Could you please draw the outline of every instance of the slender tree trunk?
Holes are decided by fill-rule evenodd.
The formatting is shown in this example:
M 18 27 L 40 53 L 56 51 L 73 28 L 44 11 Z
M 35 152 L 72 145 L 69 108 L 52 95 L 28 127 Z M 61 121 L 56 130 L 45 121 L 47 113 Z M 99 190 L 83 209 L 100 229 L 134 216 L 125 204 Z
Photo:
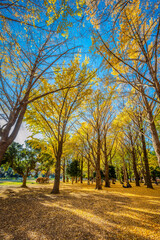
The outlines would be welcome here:
M 101 150 L 100 146 L 101 148 L 100 143 L 100 135 L 98 131 L 98 137 L 97 141 L 98 139 L 97 144 L 97 155 L 96 170 L 96 189 L 101 190 L 102 188 L 101 180 L 100 167 L 100 148 Z
M 124 155 L 122 159 L 123 159 L 123 169 L 124 179 L 124 183 L 125 181 L 128 186 L 129 181 L 128 180 L 128 176 L 125 162 Z
M 131 172 L 130 161 L 129 164 L 129 177 L 131 183 L 132 181 L 131 176 Z
M 135 149 L 132 137 L 132 133 L 130 131 L 130 137 L 132 149 L 132 158 L 133 168 L 135 179 L 136 186 L 140 186 L 139 179 L 139 175 L 137 170 L 137 166 L 136 159 Z
M 82 155 L 81 164 L 81 183 L 83 183 L 83 157 Z
M 107 148 L 106 139 L 106 135 L 105 133 L 104 140 L 104 151 L 105 165 L 105 187 L 110 187 L 109 176 L 109 168 L 108 161 Z
M 105 161 L 105 187 L 110 187 L 109 176 L 109 168 L 108 161 Z
M 63 170 L 63 183 L 65 183 L 65 159 L 64 157 Z
M 26 188 L 27 187 L 26 184 L 27 179 L 27 175 L 23 175 L 23 183 L 21 187 Z
M 90 162 L 88 158 L 88 185 L 90 185 Z
M 141 126 L 141 137 L 143 149 L 144 159 L 145 166 L 146 178 L 146 182 L 147 188 L 153 188 L 152 184 L 151 179 L 149 168 L 149 164 L 148 159 L 146 147 L 145 137 L 144 135 L 143 126 Z M 142 123 L 142 118 L 141 120 L 141 125 Z
M 133 146 L 132 151 L 132 156 L 133 164 L 133 168 L 135 179 L 136 186 L 140 186 L 139 181 L 139 175 L 137 169 L 136 158 L 135 153 L 135 149 Z
M 72 185 L 74 182 L 74 177 L 72 177 Z
M 147 182 L 146 178 L 146 175 L 144 167 L 142 160 L 142 157 L 140 155 L 141 165 L 141 173 L 144 180 L 144 184 L 145 186 Z

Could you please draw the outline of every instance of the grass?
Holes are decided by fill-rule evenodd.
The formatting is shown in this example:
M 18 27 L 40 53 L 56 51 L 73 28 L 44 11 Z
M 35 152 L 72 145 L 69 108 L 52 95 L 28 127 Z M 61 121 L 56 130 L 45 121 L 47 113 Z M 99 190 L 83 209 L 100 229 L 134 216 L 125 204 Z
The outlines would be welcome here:
M 1 181 L 0 179 L 0 186 L 7 186 L 18 185 L 22 185 L 22 181 L 8 181 L 10 180 L 6 181 L 8 180 L 2 181 L 4 180 Z M 29 180 L 28 182 L 27 180 L 27 185 L 30 184 L 36 184 L 36 182 L 34 181 Z
M 6 185 L 1 187 L 0 194 L 0 206 L 1 210 L 0 221 L 1 226 L 0 235 L 0 239 L 6 240 L 19 239 L 40 240 L 38 239 L 51 240 L 73 240 L 77 239 L 88 240 L 117 240 L 121 239 L 128 240 L 159 240 L 160 232 L 160 186 L 154 185 L 154 189 L 147 189 L 146 186 L 136 187 L 134 186 L 130 189 L 124 189 L 118 182 L 110 188 L 103 188 L 103 190 L 95 190 L 95 184 L 87 185 L 87 183 L 81 184 L 61 183 L 61 191 L 59 195 L 54 195 L 50 194 L 52 188 L 52 184 L 28 184 L 29 189 L 22 189 L 17 185 L 11 187 Z

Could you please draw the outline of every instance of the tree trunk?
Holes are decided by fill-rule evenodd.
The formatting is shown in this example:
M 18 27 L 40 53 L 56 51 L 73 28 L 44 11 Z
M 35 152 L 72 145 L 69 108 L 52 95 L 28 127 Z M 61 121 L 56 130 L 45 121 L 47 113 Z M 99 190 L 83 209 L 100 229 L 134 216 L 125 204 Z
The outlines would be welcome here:
M 63 183 L 65 183 L 65 159 L 64 157 L 63 170 Z
M 96 170 L 96 189 L 101 190 L 102 189 L 101 180 L 100 168 L 98 167 Z
M 74 182 L 74 177 L 72 177 L 72 185 Z
M 90 163 L 88 158 L 88 185 L 90 185 Z
M 132 151 L 132 156 L 133 164 L 133 168 L 135 179 L 136 186 L 140 186 L 139 179 L 139 174 L 138 174 L 136 161 L 135 150 L 133 146 Z
M 131 172 L 130 161 L 129 164 L 129 177 L 131 183 L 132 181 L 131 176 Z
M 105 187 L 110 187 L 109 176 L 109 167 L 107 157 L 105 160 Z
M 97 155 L 96 170 L 96 189 L 101 190 L 102 188 L 101 180 L 100 167 L 100 135 L 98 131 L 98 137 L 97 141 L 98 139 L 97 144 Z
M 143 149 L 144 158 L 145 168 L 146 176 L 146 180 L 145 178 L 146 182 L 147 188 L 153 188 L 152 184 L 151 179 L 149 168 L 149 164 L 148 159 L 146 147 L 145 137 L 144 135 L 143 126 L 141 125 L 141 130 L 140 128 L 141 132 L 141 137 Z M 142 124 L 142 118 L 141 120 L 141 124 Z
M 151 108 L 149 104 L 147 99 L 143 93 L 143 100 L 146 107 L 146 108 L 148 115 L 149 121 L 152 137 L 153 146 L 158 160 L 159 168 L 160 166 L 160 142 L 157 131 L 154 120 Z
M 58 152 L 56 158 L 56 162 L 55 177 L 53 189 L 51 193 L 54 194 L 59 194 L 60 178 L 60 167 L 61 163 L 62 147 L 62 142 L 60 142 L 58 148 Z
M 81 164 L 81 183 L 83 183 L 83 157 L 82 155 Z
M 27 187 L 26 184 L 27 179 L 27 175 L 23 175 L 23 183 L 21 187 L 26 188 Z
M 0 147 L 0 164 L 1 166 L 1 162 L 6 151 L 9 146 L 15 139 L 18 133 L 23 120 L 24 116 L 27 106 L 27 104 L 24 104 L 19 111 L 18 109 L 17 112 L 15 112 L 13 116 L 10 116 L 10 121 L 9 121 L 1 134 Z M 13 127 L 12 133 L 10 134 L 12 127 Z
M 137 170 L 137 166 L 136 159 L 135 149 L 132 137 L 132 133 L 130 131 L 130 137 L 132 149 L 132 158 L 133 168 L 135 179 L 136 186 L 140 186 L 139 179 L 139 175 Z
M 129 182 L 128 179 L 127 169 L 126 168 L 124 156 L 123 157 L 123 172 L 124 178 L 124 182 L 126 182 L 127 186 Z
M 109 168 L 108 161 L 107 148 L 106 137 L 106 133 L 104 136 L 104 152 L 103 150 L 105 161 L 105 187 L 110 187 L 109 176 Z
M 158 160 L 159 168 L 160 166 L 160 143 L 156 127 L 154 122 L 153 119 L 151 123 L 150 121 L 150 126 L 152 137 L 153 146 Z

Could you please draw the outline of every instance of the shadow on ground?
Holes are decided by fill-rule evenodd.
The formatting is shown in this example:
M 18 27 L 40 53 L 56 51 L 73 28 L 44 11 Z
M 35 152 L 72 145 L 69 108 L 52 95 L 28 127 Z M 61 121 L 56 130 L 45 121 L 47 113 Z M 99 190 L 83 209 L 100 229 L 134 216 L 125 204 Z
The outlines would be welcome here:
M 128 240 L 135 239 L 142 240 L 158 240 L 159 235 L 158 231 L 160 227 L 159 222 L 160 219 L 158 211 L 160 198 L 144 195 L 138 195 L 128 192 L 125 194 L 119 187 L 119 191 L 115 192 L 108 190 L 96 191 L 93 187 L 87 188 L 85 184 L 84 186 L 67 184 L 62 186 L 61 194 L 57 195 L 50 194 L 51 189 L 50 186 L 33 187 L 26 189 L 21 189 L 17 187 L 5 189 L 0 198 L 0 239 L 9 240 L 25 240 L 23 239 L 32 240 L 73 240 L 77 239 L 82 240 L 101 240 L 99 239 L 116 240 L 123 239 Z

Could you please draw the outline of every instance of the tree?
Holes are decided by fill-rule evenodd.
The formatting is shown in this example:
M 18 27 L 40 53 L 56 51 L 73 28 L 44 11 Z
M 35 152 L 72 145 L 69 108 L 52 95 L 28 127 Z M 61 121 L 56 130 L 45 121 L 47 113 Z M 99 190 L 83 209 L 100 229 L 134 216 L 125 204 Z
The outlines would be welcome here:
M 8 146 L 13 142 L 16 137 L 23 120 L 28 104 L 40 98 L 63 89 L 50 88 L 48 92 L 42 92 L 41 95 L 34 95 L 43 78 L 54 81 L 54 76 L 50 74 L 50 70 L 58 61 L 62 63 L 61 59 L 69 53 L 73 54 L 75 47 L 76 49 L 75 43 L 71 44 L 73 38 L 69 39 L 68 34 L 68 30 L 75 22 L 74 17 L 81 18 L 82 14 L 83 1 L 79 0 L 75 2 L 71 1 L 47 1 L 49 0 L 32 1 L 28 0 L 24 1 L 17 1 L 7 0 L 0 3 L 0 21 L 2 29 L 0 36 L 0 56 L 1 60 L 0 64 L 1 68 L 0 79 L 0 158 L 0 162 Z M 70 84 L 62 88 L 74 87 L 74 84 Z
M 77 176 L 78 178 L 81 174 L 81 169 L 80 168 L 79 161 L 78 160 L 74 160 L 67 166 L 67 170 L 66 170 L 68 175 L 70 175 L 72 177 L 76 178 L 76 184 L 77 182 Z
M 1 160 L 8 146 L 13 142 L 16 137 L 22 123 L 28 104 L 49 94 L 52 94 L 64 89 L 67 89 L 71 87 L 75 87 L 74 82 L 70 82 L 66 85 L 61 86 L 57 89 L 55 85 L 50 85 L 50 89 L 46 92 L 42 91 L 40 94 L 37 90 L 38 85 L 42 83 L 44 76 L 48 79 L 48 78 L 53 79 L 53 75 L 48 73 L 49 69 L 61 58 L 72 49 L 65 49 L 64 45 L 66 41 L 61 41 L 63 40 L 59 38 L 57 41 L 55 34 L 50 32 L 50 33 L 43 34 L 43 38 L 42 41 L 39 41 L 39 36 L 31 36 L 23 40 L 24 47 L 22 47 L 22 40 L 13 39 L 12 47 L 6 44 L 4 58 L 1 64 L 0 87 L 0 116 L 1 120 L 0 135 L 0 160 Z M 37 48 L 30 46 L 31 41 Z M 29 50 L 27 52 L 25 48 Z M 61 49 L 63 45 L 63 50 Z M 62 50 L 59 54 L 58 52 Z M 11 36 L 8 36 L 9 39 Z M 54 53 L 57 51 L 57 54 Z
M 110 19 L 113 24 L 107 32 L 105 32 L 105 28 L 101 24 L 101 33 L 97 30 L 94 36 L 93 43 L 97 52 L 102 56 L 105 67 L 109 69 L 109 74 L 114 81 L 120 82 L 129 87 L 135 89 L 136 93 L 141 95 L 143 104 L 147 113 L 151 131 L 153 144 L 159 163 L 160 165 L 160 142 L 154 120 L 153 105 L 160 103 L 160 87 L 158 79 L 158 61 L 159 57 L 158 53 L 159 45 L 159 33 L 160 19 L 159 17 L 157 3 L 153 1 L 146 1 L 145 3 L 141 0 L 134 0 L 132 1 L 118 1 L 117 5 L 121 5 L 123 7 L 115 8 L 112 15 L 113 19 Z M 110 69 L 112 69 L 112 74 L 110 70 Z M 102 30 L 103 27 L 104 33 Z
M 35 134 L 41 132 L 51 145 L 53 149 L 54 154 L 56 161 L 55 177 L 54 186 L 52 192 L 56 194 L 59 193 L 60 176 L 61 164 L 61 160 L 63 152 L 64 143 L 66 142 L 69 137 L 69 133 L 74 123 L 74 114 L 78 114 L 78 109 L 84 100 L 91 92 L 88 85 L 90 81 L 93 77 L 93 72 L 87 71 L 87 59 L 83 62 L 81 67 L 79 59 L 79 56 L 75 56 L 74 60 L 66 67 L 65 66 L 59 67 L 59 66 L 54 69 L 55 77 L 55 86 L 59 88 L 63 88 L 67 84 L 73 83 L 78 86 L 74 88 L 69 88 L 57 93 L 54 99 L 52 95 L 50 95 L 42 101 L 37 101 L 30 106 L 30 110 L 27 119 L 27 123 L 30 124 L 30 130 Z M 47 92 L 52 86 L 43 79 L 43 84 L 40 89 L 40 91 L 44 91 L 45 88 Z
M 6 158 L 7 162 L 14 171 L 23 177 L 23 182 L 22 187 L 26 187 L 26 181 L 31 172 L 31 170 L 35 169 L 37 160 L 37 151 L 36 151 L 31 147 L 29 143 L 25 142 L 25 148 L 21 145 L 17 143 L 13 142 L 9 147 L 4 156 Z

